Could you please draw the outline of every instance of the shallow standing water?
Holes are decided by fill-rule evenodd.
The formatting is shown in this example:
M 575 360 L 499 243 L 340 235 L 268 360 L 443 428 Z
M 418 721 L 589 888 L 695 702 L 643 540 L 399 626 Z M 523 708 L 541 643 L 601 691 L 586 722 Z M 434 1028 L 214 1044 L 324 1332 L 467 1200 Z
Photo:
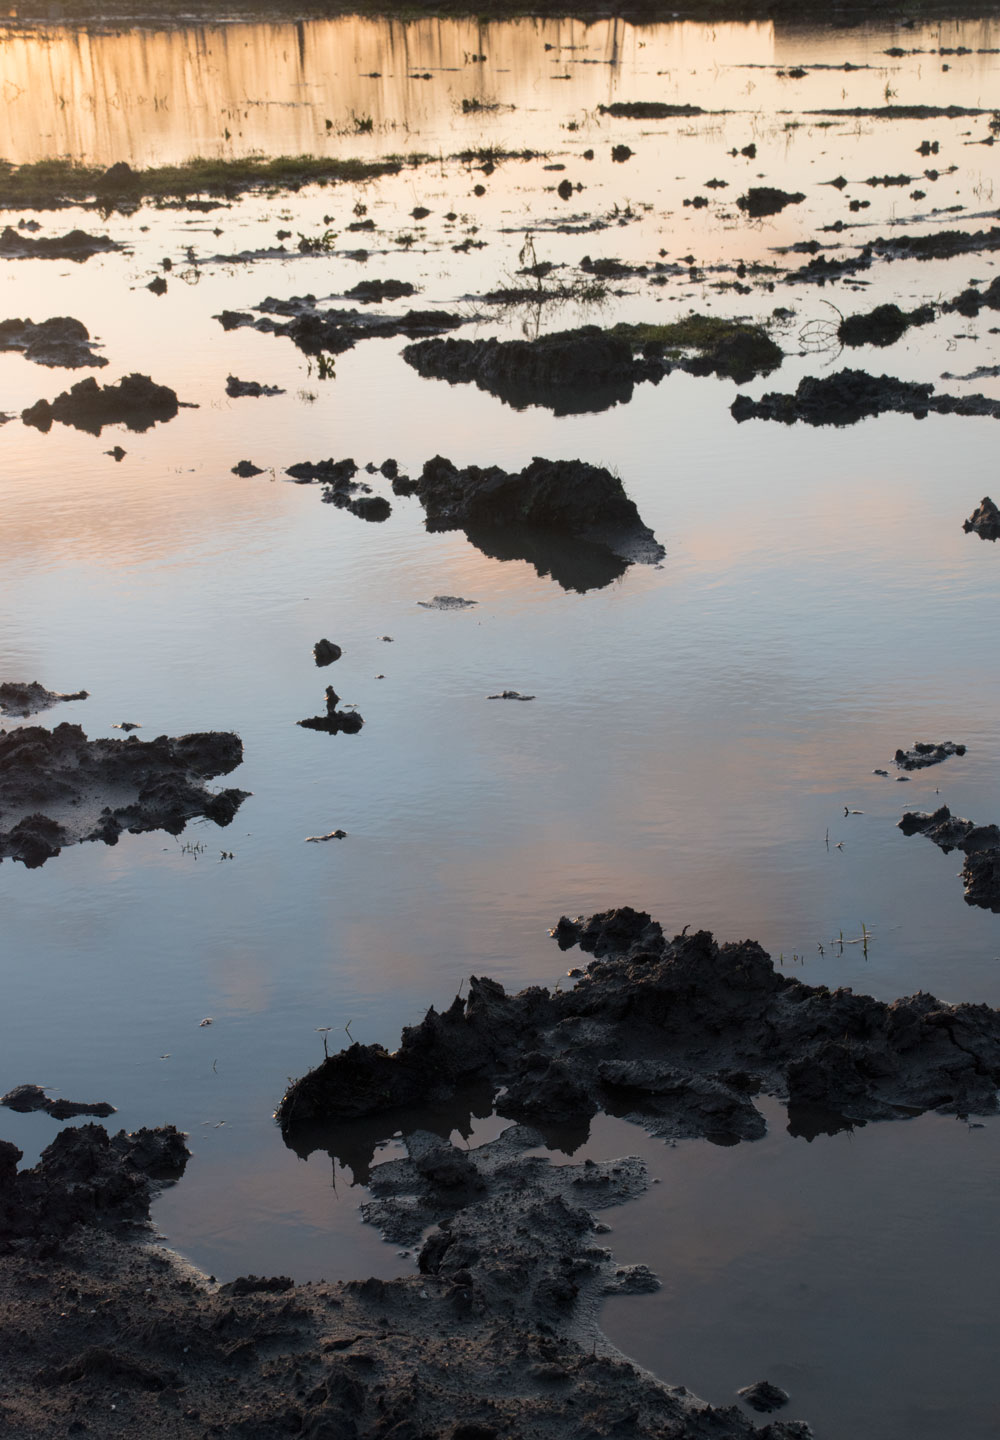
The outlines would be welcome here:
M 409 1264 L 358 1222 L 351 1174 L 286 1151 L 269 1117 L 286 1081 L 350 1037 L 385 1042 L 475 972 L 515 985 L 557 982 L 567 964 L 546 934 L 559 915 L 633 903 L 665 923 L 754 938 L 809 982 L 1000 1004 L 997 917 L 964 904 L 956 859 L 895 828 L 901 811 L 941 804 L 983 823 L 999 818 L 1000 681 L 991 662 L 998 554 L 960 524 L 995 483 L 995 420 L 885 416 L 844 430 L 733 423 L 730 401 L 849 365 L 996 395 L 996 379 L 940 381 L 998 363 L 991 313 L 943 316 L 887 350 L 841 353 L 828 332 L 838 313 L 939 300 L 995 273 L 991 254 L 877 265 L 852 286 L 790 286 L 762 271 L 735 293 L 733 264 L 788 265 L 774 250 L 815 236 L 846 251 L 896 227 L 986 229 L 997 220 L 990 114 L 997 92 L 1000 28 L 989 23 L 842 32 L 743 26 L 339 21 L 86 36 L 62 30 L 5 35 L 0 155 L 17 162 L 53 155 L 147 166 L 199 154 L 434 155 L 379 182 L 255 196 L 211 210 L 13 212 L 53 235 L 82 224 L 131 247 L 86 261 L 3 260 L 0 315 L 77 315 L 104 344 L 102 383 L 141 370 L 199 407 L 144 433 L 2 428 L 0 675 L 92 695 L 40 718 L 111 735 L 114 722 L 141 721 L 145 737 L 218 727 L 241 733 L 247 758 L 229 782 L 253 792 L 233 823 L 68 850 L 39 870 L 0 867 L 7 960 L 2 1087 L 32 1079 L 72 1098 L 109 1098 L 126 1128 L 169 1120 L 191 1132 L 194 1161 L 155 1217 L 174 1245 L 221 1277 L 267 1268 L 303 1277 L 393 1273 Z M 719 1401 L 766 1369 L 823 1437 L 996 1433 L 985 1401 L 997 1331 L 989 1287 L 997 1131 L 937 1118 L 792 1141 L 773 1105 L 769 1140 L 722 1153 L 698 1144 L 668 1150 L 607 1121 L 595 1125 L 594 1154 L 642 1147 L 664 1183 L 616 1217 L 616 1231 L 666 1282 L 659 1296 L 609 1305 L 608 1333 L 661 1375 Z M 324 374 L 286 339 L 218 326 L 218 312 L 391 276 L 414 281 L 423 303 L 468 314 L 467 336 L 674 318 L 694 310 L 770 318 L 787 357 L 775 375 L 746 385 L 678 373 L 599 414 L 514 410 L 475 388 L 422 379 L 399 358 L 402 340 L 365 340 Z M 668 556 L 600 588 L 568 591 L 524 561 L 489 558 L 458 533 L 427 535 L 413 498 L 371 526 L 283 479 L 284 466 L 309 458 L 397 459 L 412 474 L 434 453 L 481 465 L 575 456 L 614 467 Z M 527 230 L 538 255 L 574 277 L 584 255 L 680 269 L 612 281 L 601 303 L 497 309 L 476 297 L 514 280 Z M 13 414 L 89 373 L 46 369 L 0 354 L 4 409 Z M 298 729 L 331 681 L 366 717 L 361 735 L 332 737 Z M 891 755 L 916 738 L 967 742 L 968 754 L 897 785 Z M 747 222 L 733 201 L 750 184 L 804 191 L 806 200 L 765 221 Z M 808 112 L 916 103 L 984 109 L 982 116 L 892 120 Z M 602 117 L 598 105 L 655 98 L 712 112 L 655 122 Z M 51 1119 L 6 1115 L 4 1132 L 32 1158 L 54 1133 Z M 541 152 L 485 170 L 455 154 L 488 146 Z M 227 400 L 228 373 L 284 387 L 274 398 Z M 324 635 L 344 646 L 337 666 L 317 671 L 310 649 Z M 476 600 L 459 614 L 420 608 L 437 593 Z M 504 687 L 536 695 L 530 706 L 486 703 Z M 286 254 L 254 263 L 226 258 L 280 243 Z M 297 238 L 331 233 L 323 254 L 298 254 Z M 347 840 L 308 846 L 304 837 L 339 827 Z M 266 471 L 250 481 L 229 473 L 245 457 Z M 865 183 L 906 172 L 907 186 Z

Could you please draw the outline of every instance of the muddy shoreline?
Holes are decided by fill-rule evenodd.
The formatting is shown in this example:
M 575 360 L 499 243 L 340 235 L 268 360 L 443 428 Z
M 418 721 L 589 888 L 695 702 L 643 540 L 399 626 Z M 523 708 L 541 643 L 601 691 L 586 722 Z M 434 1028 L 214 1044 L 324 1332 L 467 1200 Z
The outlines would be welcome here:
M 0 1144 L 0 1279 L 6 1301 L 0 1322 L 7 1365 L 2 1413 L 13 1432 L 30 1438 L 82 1433 L 254 1437 L 299 1435 L 318 1440 L 492 1440 L 623 1434 L 691 1440 L 806 1440 L 814 1432 L 803 1420 L 779 1419 L 757 1429 L 749 1413 L 784 1405 L 786 1396 L 765 1377 L 738 1392 L 747 1408 L 706 1406 L 682 1386 L 661 1383 L 613 1349 L 598 1329 L 598 1308 L 604 1296 L 642 1294 L 661 1283 L 643 1264 L 620 1266 L 599 1240 L 606 1227 L 595 1212 L 625 1203 L 648 1184 L 638 1158 L 555 1166 L 537 1152 L 551 1127 L 582 1127 L 602 1107 L 665 1137 L 699 1136 L 726 1143 L 759 1138 L 765 1125 L 752 1100 L 762 1089 L 784 1099 L 797 1134 L 830 1133 L 857 1118 L 904 1118 L 926 1108 L 963 1115 L 995 1113 L 1000 1066 L 1000 1013 L 985 1006 L 946 1005 L 925 994 L 887 1004 L 846 991 L 807 986 L 780 973 L 754 942 L 719 946 L 706 931 L 667 938 L 650 916 L 627 908 L 559 923 L 552 932 L 562 950 L 578 946 L 593 957 L 571 991 L 531 988 L 509 997 L 494 980 L 472 978 L 467 996 L 404 1031 L 399 1051 L 353 1044 L 292 1085 L 276 1112 L 287 1142 L 302 1155 L 317 1147 L 346 1155 L 372 1195 L 361 1212 L 390 1241 L 418 1251 L 418 1272 L 402 1279 L 296 1284 L 286 1277 L 244 1276 L 222 1286 L 149 1243 L 148 1209 L 156 1188 L 179 1180 L 190 1156 L 173 1127 L 112 1136 L 93 1123 L 62 1130 L 34 1168 L 18 1170 L 20 1150 Z M 517 1123 L 475 1150 L 458 1149 L 434 1129 L 434 1105 L 474 1092 Z M 402 1130 L 406 1156 L 371 1165 L 379 1140 Z

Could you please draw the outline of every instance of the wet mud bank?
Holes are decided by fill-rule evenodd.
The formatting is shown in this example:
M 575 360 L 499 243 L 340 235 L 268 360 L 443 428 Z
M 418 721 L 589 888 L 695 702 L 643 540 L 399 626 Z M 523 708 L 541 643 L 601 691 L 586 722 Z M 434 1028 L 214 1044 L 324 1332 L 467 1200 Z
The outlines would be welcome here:
M 220 1287 L 158 1250 L 136 1243 L 156 1186 L 178 1177 L 188 1159 L 183 1137 L 170 1128 L 111 1136 L 96 1124 L 63 1131 L 33 1169 L 19 1171 L 17 1147 L 0 1143 L 0 1273 L 7 1302 L 0 1323 L 6 1358 L 4 1418 L 28 1438 L 85 1431 L 100 1412 L 105 1435 L 222 1436 L 269 1440 L 280 1433 L 326 1440 L 551 1440 L 561 1435 L 671 1437 L 675 1440 L 809 1440 L 810 1426 L 794 1418 L 757 1426 L 752 1413 L 786 1403 L 786 1394 L 764 1378 L 739 1393 L 746 1406 L 713 1407 L 640 1371 L 603 1339 L 595 1318 L 604 1296 L 647 1293 L 660 1282 L 643 1264 L 621 1266 L 601 1243 L 599 1212 L 641 1194 L 648 1181 L 638 1158 L 555 1166 L 536 1152 L 554 1134 L 582 1141 L 598 1108 L 626 1116 L 663 1136 L 701 1136 L 723 1143 L 760 1137 L 765 1123 L 752 1100 L 762 1089 L 785 1098 L 796 1133 L 816 1133 L 870 1118 L 894 1118 L 930 1108 L 961 1114 L 992 1113 L 1000 1074 L 1000 1014 L 984 1006 L 947 1005 L 923 994 L 889 1004 L 784 977 L 754 941 L 719 946 L 706 931 L 668 938 L 648 915 L 627 908 L 558 923 L 553 933 L 562 950 L 578 946 L 593 957 L 570 992 L 531 988 L 510 996 L 494 980 L 472 979 L 467 996 L 404 1031 L 398 1051 L 356 1043 L 292 1085 L 276 1111 L 285 1140 L 302 1155 L 320 1147 L 345 1156 L 370 1192 L 362 1217 L 392 1242 L 418 1251 L 418 1274 L 396 1279 L 295 1285 L 286 1277 L 244 1276 Z M 448 1142 L 458 1109 L 494 1106 L 517 1123 L 472 1151 Z M 402 1130 L 406 1155 L 371 1165 L 379 1141 Z
M 134 833 L 161 829 L 177 835 L 189 820 L 202 815 L 223 826 L 230 823 L 248 793 L 234 788 L 212 793 L 204 782 L 233 770 L 243 761 L 243 744 L 235 734 L 207 732 L 142 741 L 137 738 L 88 740 L 81 726 L 62 722 L 51 731 L 36 725 L 0 732 L 0 860 L 10 857 L 34 869 L 60 853 L 63 847 L 89 840 L 115 844 L 124 830 Z
M 636 1159 L 555 1167 L 530 1151 L 541 1143 L 539 1132 L 519 1125 L 473 1152 L 459 1151 L 427 1131 L 408 1136 L 407 1157 L 376 1167 L 367 1219 L 390 1234 L 419 1243 L 418 1224 L 435 1226 L 420 1249 L 419 1272 L 408 1278 L 294 1286 L 288 1277 L 246 1275 L 222 1286 L 185 1268 L 166 1252 L 140 1243 L 152 1194 L 181 1174 L 189 1156 L 184 1137 L 170 1127 L 111 1136 L 99 1125 L 62 1131 L 33 1169 L 18 1171 L 19 1149 L 0 1141 L 0 1279 L 6 1299 L 0 1326 L 5 1358 L 3 1419 L 18 1436 L 41 1438 L 76 1433 L 268 1440 L 283 1434 L 317 1440 L 554 1440 L 568 1432 L 595 1438 L 615 1434 L 692 1440 L 808 1440 L 809 1426 L 793 1421 L 758 1429 L 739 1407 L 714 1408 L 639 1371 L 601 1339 L 592 1318 L 603 1295 L 641 1293 L 658 1283 L 643 1266 L 619 1266 L 598 1240 L 603 1227 L 592 1213 L 622 1203 L 645 1189 L 644 1166 Z
M 776 971 L 768 955 L 754 942 L 719 945 L 707 931 L 668 939 L 649 915 L 626 908 L 575 921 L 563 917 L 553 932 L 562 949 L 577 945 L 595 956 L 570 992 L 533 987 L 511 996 L 495 981 L 475 978 L 443 1014 L 431 1009 L 421 1024 L 404 1030 L 398 1051 L 354 1044 L 290 1086 L 276 1112 L 284 1133 L 292 1141 L 299 1129 L 445 1099 L 470 1083 L 493 1087 L 498 1113 L 539 1128 L 573 1123 L 583 1128 L 598 1110 L 626 1116 L 667 1137 L 757 1138 L 765 1128 L 752 1097 L 763 1090 L 788 1102 L 790 1116 L 817 1107 L 852 1120 L 890 1118 L 930 1109 L 963 1114 L 996 1112 L 1000 1071 L 1000 1013 L 982 1005 L 949 1005 L 924 992 L 889 1004 L 845 990 L 809 986 Z

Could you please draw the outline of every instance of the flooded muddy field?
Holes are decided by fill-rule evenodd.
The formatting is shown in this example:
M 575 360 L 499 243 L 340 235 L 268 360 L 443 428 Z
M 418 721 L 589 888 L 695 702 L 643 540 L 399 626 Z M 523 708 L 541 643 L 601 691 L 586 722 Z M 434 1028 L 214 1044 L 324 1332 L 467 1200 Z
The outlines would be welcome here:
M 546 1154 L 545 1205 L 561 1207 L 590 1162 L 641 1156 L 607 1180 L 614 1263 L 650 1268 L 662 1285 L 616 1280 L 600 1257 L 581 1291 L 611 1342 L 663 1380 L 740 1413 L 715 1434 L 804 1419 L 826 1440 L 995 1435 L 997 1141 L 992 1050 L 953 1067 L 957 1005 L 1000 1007 L 1000 684 L 986 641 L 998 598 L 1000 355 L 1000 25 L 987 20 L 825 29 L 788 25 L 344 19 L 141 30 L 8 29 L 0 104 L 1 489 L 0 878 L 7 941 L 0 1092 L 27 1085 L 0 1128 L 29 1167 L 94 1097 L 126 1132 L 172 1124 L 190 1137 L 185 1177 L 153 1200 L 152 1221 L 183 1256 L 224 1283 L 245 1275 L 386 1280 L 407 1328 L 423 1228 L 472 1225 L 477 1176 L 409 1129 L 474 1147 L 495 1215 L 518 1218 L 509 1180 Z M 669 935 L 760 942 L 779 979 L 906 1003 L 906 1027 L 937 1025 L 945 1069 L 901 1087 L 894 1050 L 797 1050 L 747 1049 L 687 1078 L 573 1070 L 544 1026 L 461 1093 L 406 1091 L 407 1114 L 303 1136 L 271 1118 L 290 1082 L 353 1044 L 397 1048 L 401 1031 L 490 976 L 510 993 L 545 985 L 556 1017 L 574 1012 L 588 960 L 549 937 L 557 921 L 622 905 L 650 913 Z M 93 1139 L 114 1194 L 144 1214 L 149 1166 Z M 765 1378 L 791 1395 L 791 1408 L 758 1416 L 736 1393 Z M 549 1317 L 559 1346 L 597 1346 L 588 1323 Z M 431 1249 L 421 1272 L 462 1291 L 464 1269 Z M 729 1001 L 713 991 L 697 1014 L 714 1035 Z M 667 1423 L 655 1391 L 641 1391 L 642 1425 Z M 374 1292 L 344 1302 L 363 1328 L 376 1312 Z M 438 1186 L 407 1232 L 406 1196 Z M 56 1156 L 23 1188 L 45 1196 Z

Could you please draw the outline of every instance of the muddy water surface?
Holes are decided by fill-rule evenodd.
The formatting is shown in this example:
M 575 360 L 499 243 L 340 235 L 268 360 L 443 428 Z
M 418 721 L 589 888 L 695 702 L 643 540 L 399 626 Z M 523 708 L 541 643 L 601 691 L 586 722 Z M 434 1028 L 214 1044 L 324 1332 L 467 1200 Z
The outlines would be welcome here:
M 561 915 L 628 903 L 731 939 L 752 936 L 807 981 L 1000 1004 L 1000 936 L 994 914 L 964 904 L 958 859 L 896 829 L 901 811 L 940 805 L 984 823 L 1000 819 L 1000 683 L 992 657 L 1000 556 L 960 525 L 996 483 L 996 420 L 888 415 L 844 429 L 733 422 L 731 400 L 851 366 L 996 397 L 996 378 L 940 380 L 997 365 L 996 312 L 942 315 L 887 350 L 839 351 L 838 317 L 883 303 L 933 304 L 997 273 L 989 251 L 944 261 L 877 262 L 849 284 L 787 285 L 780 247 L 817 238 L 838 259 L 875 237 L 997 224 L 991 114 L 998 92 L 1000 26 L 811 33 L 750 27 L 340 22 L 83 36 L 61 30 L 4 37 L 0 154 L 15 163 L 53 155 L 138 165 L 247 152 L 434 156 L 374 183 L 253 196 L 207 209 L 11 211 L 49 236 L 82 225 L 129 247 L 85 262 L 0 259 L 0 317 L 76 315 L 103 344 L 104 370 L 67 372 L 0 354 L 3 406 L 10 415 L 92 372 L 103 383 L 140 370 L 196 406 L 145 432 L 2 427 L 0 677 L 92 692 L 88 701 L 42 717 L 111 736 L 120 721 L 142 722 L 144 735 L 237 729 L 247 758 L 229 782 L 253 792 L 234 822 L 69 849 L 40 869 L 0 867 L 6 946 L 2 1089 L 25 1080 L 117 1104 L 126 1127 L 171 1120 L 191 1132 L 195 1161 L 158 1213 L 173 1243 L 220 1276 L 270 1269 L 301 1276 L 388 1273 L 410 1264 L 359 1223 L 351 1172 L 286 1151 L 268 1117 L 286 1082 L 350 1037 L 394 1045 L 401 1027 L 475 971 L 511 984 L 556 983 L 566 966 L 546 930 Z M 657 1373 L 721 1400 L 766 1369 L 824 1437 L 996 1433 L 983 1401 L 997 1338 L 982 1257 L 994 1248 L 995 1131 L 937 1119 L 793 1141 L 773 1105 L 771 1139 L 725 1152 L 691 1144 L 668 1152 L 619 1125 L 595 1126 L 594 1154 L 645 1147 L 663 1180 L 615 1228 L 666 1281 L 657 1298 L 615 1302 L 608 1332 Z M 412 280 L 420 294 L 376 308 L 439 307 L 462 315 L 470 338 L 706 313 L 766 318 L 787 356 L 778 372 L 746 384 L 676 373 L 610 409 L 566 416 L 420 376 L 399 357 L 404 340 L 370 340 L 322 365 L 281 337 L 219 326 L 213 315 L 295 295 L 338 296 L 362 278 Z M 332 456 L 417 471 L 437 452 L 461 463 L 519 468 L 537 454 L 613 466 L 668 555 L 605 584 L 561 585 L 524 559 L 487 554 L 458 533 L 426 534 L 419 504 L 362 475 L 394 508 L 385 524 L 368 524 L 282 476 L 289 463 Z M 578 299 L 500 309 L 480 297 L 515 282 L 525 235 Z M 915 739 L 966 742 L 969 753 L 898 784 L 892 754 Z M 366 719 L 357 736 L 302 731 L 330 682 Z M 596 107 L 636 99 L 695 105 L 714 113 L 650 121 L 603 117 Z M 748 222 L 734 199 L 762 183 L 805 195 L 774 218 Z M 811 111 L 892 105 L 982 108 L 955 118 L 832 117 Z M 33 1156 L 53 1135 L 48 1116 L 6 1116 L 3 1133 Z M 671 267 L 593 288 L 583 257 Z M 229 400 L 228 374 L 281 386 L 282 396 Z M 345 651 L 329 671 L 314 667 L 311 646 L 326 635 Z M 478 602 L 454 613 L 419 605 L 442 593 Z M 536 696 L 530 705 L 487 702 L 505 687 Z M 252 480 L 230 474 L 247 457 L 264 470 Z M 231 258 L 284 244 L 270 259 Z M 338 827 L 345 840 L 304 843 Z

